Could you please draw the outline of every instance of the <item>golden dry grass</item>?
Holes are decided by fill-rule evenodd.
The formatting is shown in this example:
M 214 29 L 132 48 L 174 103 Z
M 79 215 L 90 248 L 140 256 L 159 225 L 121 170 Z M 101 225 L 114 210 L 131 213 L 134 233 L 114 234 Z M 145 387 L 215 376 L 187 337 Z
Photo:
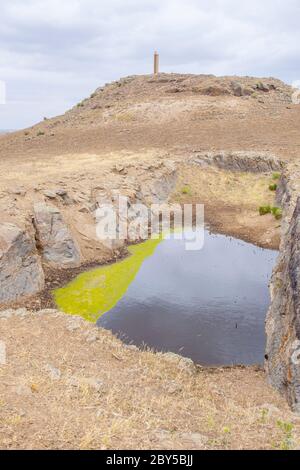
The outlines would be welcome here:
M 238 237 L 267 248 L 278 248 L 280 239 L 280 222 L 269 214 L 263 217 L 259 215 L 259 206 L 275 205 L 275 196 L 274 191 L 270 191 L 269 186 L 272 181 L 272 174 L 259 174 L 227 171 L 211 167 L 204 167 L 185 165 L 179 165 L 177 185 L 172 200 L 182 203 L 201 203 L 205 205 L 205 220 L 211 228 L 223 233 Z

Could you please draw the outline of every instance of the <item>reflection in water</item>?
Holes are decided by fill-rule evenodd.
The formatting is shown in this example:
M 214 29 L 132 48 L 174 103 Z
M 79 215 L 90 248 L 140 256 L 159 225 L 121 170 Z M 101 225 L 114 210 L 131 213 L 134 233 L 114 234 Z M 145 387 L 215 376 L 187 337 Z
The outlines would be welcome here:
M 268 283 L 277 254 L 275 251 L 265 250 L 235 239 L 206 232 L 204 248 L 200 251 L 191 252 L 185 250 L 184 241 L 165 240 L 158 245 L 153 256 L 145 260 L 137 276 L 124 296 L 112 310 L 99 319 L 98 324 L 119 334 L 125 341 L 140 345 L 145 344 L 158 350 L 178 352 L 204 365 L 234 364 L 238 363 L 249 364 L 263 362 L 265 342 L 264 323 L 269 301 Z

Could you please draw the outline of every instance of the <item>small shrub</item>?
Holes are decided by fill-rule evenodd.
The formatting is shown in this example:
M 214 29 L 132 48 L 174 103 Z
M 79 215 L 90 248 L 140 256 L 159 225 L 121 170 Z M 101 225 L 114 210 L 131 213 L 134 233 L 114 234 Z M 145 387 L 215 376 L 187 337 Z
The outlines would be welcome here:
M 41 131 L 38 131 L 37 134 L 37 136 L 41 136 L 45 135 L 45 132 Z
M 25 136 L 28 136 L 29 134 L 28 130 L 27 132 L 26 130 L 24 133 Z
M 77 107 L 84 107 L 84 104 L 85 103 L 81 102 L 77 104 Z
M 96 94 L 95 92 L 91 94 L 90 97 L 91 99 L 96 97 L 97 96 L 97 92 Z
M 272 179 L 275 180 L 279 180 L 281 176 L 281 174 L 276 172 L 274 174 L 273 172 Z
M 181 189 L 181 193 L 185 195 L 191 195 L 191 190 L 189 186 L 187 185 L 185 186 Z
M 259 209 L 259 213 L 261 216 L 264 215 L 271 213 L 272 208 L 270 207 L 272 206 L 267 205 L 269 206 L 261 206 Z
M 280 220 L 282 217 L 282 209 L 278 207 L 273 207 L 271 211 L 274 216 L 276 220 Z
M 277 184 L 270 184 L 269 187 L 270 191 L 276 191 L 277 189 Z

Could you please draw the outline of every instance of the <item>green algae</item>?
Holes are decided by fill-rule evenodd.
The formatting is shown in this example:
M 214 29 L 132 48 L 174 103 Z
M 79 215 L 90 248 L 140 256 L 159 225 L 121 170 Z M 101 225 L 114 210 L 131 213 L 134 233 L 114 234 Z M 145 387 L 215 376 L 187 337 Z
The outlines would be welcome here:
M 105 313 L 112 309 L 124 295 L 139 271 L 145 259 L 151 256 L 162 239 L 150 239 L 137 245 L 130 246 L 128 249 L 130 256 L 116 263 L 98 268 L 82 273 L 66 286 L 53 291 L 55 301 L 59 309 L 68 314 L 73 315 L 79 315 L 88 321 L 95 322 Z

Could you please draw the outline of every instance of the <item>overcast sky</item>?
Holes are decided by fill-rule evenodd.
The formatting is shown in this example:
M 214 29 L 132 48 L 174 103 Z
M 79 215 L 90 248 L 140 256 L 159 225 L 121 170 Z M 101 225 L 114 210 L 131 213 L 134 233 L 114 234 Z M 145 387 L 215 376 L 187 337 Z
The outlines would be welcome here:
M 300 0 L 252 0 L 248 2 L 239 0 L 0 0 L 0 80 L 6 81 L 7 93 L 7 105 L 0 105 L 0 129 L 14 129 L 28 126 L 46 117 L 62 113 L 103 84 L 127 75 L 152 73 L 153 50 L 160 51 L 161 71 L 174 72 L 269 76 L 278 77 L 290 83 L 300 79 Z

